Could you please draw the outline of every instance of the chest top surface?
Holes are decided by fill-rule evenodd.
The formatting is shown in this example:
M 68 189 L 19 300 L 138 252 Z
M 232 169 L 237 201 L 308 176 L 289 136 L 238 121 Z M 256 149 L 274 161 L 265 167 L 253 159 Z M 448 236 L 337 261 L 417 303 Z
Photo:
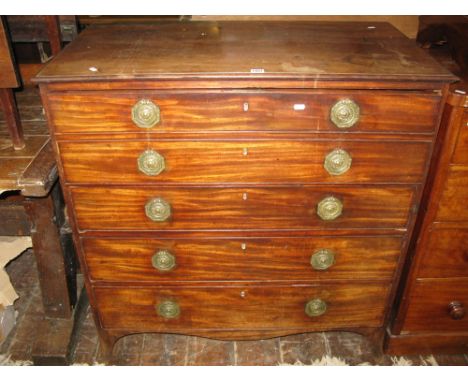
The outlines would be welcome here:
M 229 22 L 168 22 L 155 25 L 110 26 L 89 28 L 84 31 L 51 62 L 35 79 L 39 82 L 72 81 L 95 81 L 153 79 L 219 79 L 235 77 L 245 79 L 267 78 L 272 79 L 293 78 L 331 80 L 372 80 L 433 81 L 450 82 L 456 78 L 390 24 L 384 23 L 347 23 L 325 22 L 314 23 L 292 22 Z

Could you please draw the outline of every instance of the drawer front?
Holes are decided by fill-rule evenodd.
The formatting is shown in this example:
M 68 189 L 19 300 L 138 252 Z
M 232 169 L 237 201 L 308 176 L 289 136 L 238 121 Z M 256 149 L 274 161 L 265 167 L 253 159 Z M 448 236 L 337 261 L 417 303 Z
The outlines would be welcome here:
M 399 142 L 309 141 L 276 140 L 278 141 L 231 142 L 203 141 L 196 142 L 174 141 L 123 141 L 101 142 L 97 141 L 75 142 L 60 142 L 59 145 L 66 181 L 73 183 L 127 183 L 136 182 L 193 183 L 265 183 L 291 182 L 310 183 L 316 182 L 341 183 L 376 183 L 380 182 L 411 183 L 421 182 L 426 165 L 430 147 L 428 143 Z
M 423 278 L 463 277 L 468 277 L 468 230 L 454 229 L 439 229 L 435 228 L 431 233 L 428 244 L 422 256 L 417 276 Z
M 440 331 L 444 332 L 449 331 L 468 331 L 468 314 L 465 313 L 463 317 L 458 319 L 454 319 L 455 309 L 460 314 L 468 309 L 468 278 L 458 279 L 424 280 L 417 281 L 411 294 L 406 319 L 404 325 L 404 331 Z M 458 302 L 462 305 L 455 308 L 454 302 Z
M 359 187 L 303 187 L 224 188 L 167 188 L 161 187 L 129 188 L 72 188 L 71 192 L 79 230 L 233 230 L 292 229 L 381 228 L 406 227 L 413 191 L 408 187 L 391 187 L 381 188 Z M 319 217 L 320 212 L 327 220 Z
M 452 159 L 452 162 L 456 164 L 463 164 L 468 165 L 468 108 L 464 113 L 464 117 L 460 129 L 456 145 Z
M 450 166 L 448 175 L 440 202 L 436 220 L 439 221 L 468 221 L 468 208 L 466 208 L 468 197 L 468 166 Z
M 166 331 L 172 328 L 196 330 L 211 329 L 218 330 L 243 329 L 248 330 L 282 328 L 294 329 L 298 328 L 318 330 L 359 326 L 378 327 L 382 322 L 388 291 L 385 285 L 356 284 L 352 285 L 277 286 L 263 287 L 259 286 L 231 287 L 136 288 L 94 288 L 101 322 L 105 328 L 126 329 L 136 328 L 140 331 Z M 309 301 L 318 299 L 325 303 L 326 307 L 319 302 L 311 311 L 315 314 L 325 311 L 322 315 L 309 317 L 305 312 L 306 305 Z M 167 318 L 158 314 L 158 307 L 160 312 L 179 314 L 173 318 Z M 171 309 L 160 309 L 169 305 Z
M 356 279 L 379 279 L 392 277 L 400 254 L 401 238 L 397 237 L 310 237 L 288 238 L 278 238 L 225 240 L 209 239 L 180 239 L 176 240 L 84 238 L 82 240 L 87 267 L 91 280 L 100 281 L 145 282 L 255 280 L 260 281 L 283 280 Z
M 397 92 L 393 93 L 380 91 L 334 92 L 282 92 L 250 91 L 224 92 L 216 91 L 194 92 L 190 91 L 176 92 L 112 92 L 48 93 L 48 106 L 50 122 L 57 133 L 134 132 L 148 133 L 157 132 L 272 131 L 301 131 L 396 132 L 429 133 L 434 131 L 439 108 L 440 96 L 434 95 Z M 332 108 L 339 100 L 350 99 L 359 106 L 359 115 L 354 108 L 347 106 L 336 109 L 346 123 L 351 122 L 356 115 L 358 120 L 351 128 L 338 128 L 331 120 Z M 132 109 L 141 100 L 149 100 L 158 107 L 151 106 L 147 115 L 149 123 L 155 123 L 153 128 L 142 128 L 137 126 L 139 122 L 138 109 Z M 132 120 L 132 110 L 137 110 L 135 119 L 135 112 Z

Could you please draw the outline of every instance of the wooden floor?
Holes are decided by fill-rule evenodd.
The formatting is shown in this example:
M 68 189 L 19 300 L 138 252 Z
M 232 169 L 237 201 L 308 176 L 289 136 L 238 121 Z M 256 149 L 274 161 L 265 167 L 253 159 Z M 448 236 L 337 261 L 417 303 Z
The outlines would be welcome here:
M 392 358 L 375 351 L 367 339 L 357 334 L 344 332 L 328 332 L 296 335 L 261 341 L 219 341 L 182 335 L 142 334 L 129 336 L 119 340 L 116 346 L 114 363 L 120 365 L 270 365 L 302 363 L 310 364 L 326 355 L 341 358 L 352 366 L 366 362 L 378 365 L 393 365 Z M 43 315 L 38 276 L 33 251 L 29 250 L 7 266 L 7 271 L 20 298 L 15 302 L 15 307 L 18 312 L 17 323 L 15 328 L 0 348 L 0 355 L 14 361 L 32 361 L 31 352 L 35 341 L 42 333 L 38 333 L 36 329 Z M 28 89 L 17 94 L 22 119 L 29 147 L 21 154 L 10 151 L 8 137 L 2 132 L 3 122 L 0 114 L 0 177 L 8 178 L 9 173 L 5 163 L 30 158 L 37 147 L 47 140 L 47 132 L 39 97 L 35 89 Z M 85 319 L 78 334 L 78 341 L 72 355 L 72 363 L 93 364 L 103 362 L 99 357 L 97 332 L 88 306 Z M 436 362 L 441 365 L 468 365 L 468 357 L 464 355 L 434 355 Z M 426 356 L 408 356 L 407 359 L 415 365 L 426 364 Z

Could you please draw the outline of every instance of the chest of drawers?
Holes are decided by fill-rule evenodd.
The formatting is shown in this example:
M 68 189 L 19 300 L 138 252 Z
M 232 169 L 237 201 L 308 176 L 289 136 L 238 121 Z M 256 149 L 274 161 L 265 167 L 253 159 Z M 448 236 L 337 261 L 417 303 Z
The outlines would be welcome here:
M 433 180 L 428 184 L 426 205 L 421 218 L 421 229 L 412 251 L 414 258 L 407 278 L 396 318 L 390 329 L 387 344 L 389 352 L 397 354 L 416 353 L 429 353 L 466 352 L 468 344 L 468 214 L 465 207 L 468 201 L 468 86 L 461 84 L 454 84 L 448 97 L 443 116 L 441 128 L 447 131 L 440 148 L 441 152 L 440 158 L 431 171 Z
M 451 76 L 388 24 L 336 23 L 170 23 L 154 26 L 114 27 L 87 29 L 37 76 L 53 139 L 74 236 L 103 347 L 109 351 L 117 338 L 131 333 L 154 332 L 179 333 L 225 339 L 252 339 L 323 330 L 352 330 L 381 339 L 393 298 L 435 143 L 444 95 Z

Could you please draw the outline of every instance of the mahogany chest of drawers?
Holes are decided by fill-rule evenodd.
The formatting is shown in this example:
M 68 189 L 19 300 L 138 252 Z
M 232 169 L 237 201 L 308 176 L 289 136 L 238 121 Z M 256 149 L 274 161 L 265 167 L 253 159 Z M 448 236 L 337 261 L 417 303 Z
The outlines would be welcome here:
M 389 24 L 268 22 L 206 22 L 198 23 L 165 23 L 154 26 L 113 27 L 87 29 L 37 76 L 53 139 L 73 232 L 102 344 L 109 350 L 117 338 L 135 332 L 169 332 L 228 339 L 264 338 L 310 331 L 351 330 L 372 336 L 376 341 L 382 338 L 431 160 L 446 88 L 454 78 Z
M 421 229 L 412 251 L 414 257 L 395 321 L 391 328 L 388 339 L 388 351 L 397 354 L 413 353 L 452 352 L 466 352 L 468 345 L 468 215 L 466 207 L 468 200 L 468 86 L 454 83 L 448 97 L 443 116 L 441 130 L 446 130 L 445 138 L 441 143 L 439 160 L 435 162 L 431 174 L 432 180 L 428 183 L 426 204 L 421 217 Z

